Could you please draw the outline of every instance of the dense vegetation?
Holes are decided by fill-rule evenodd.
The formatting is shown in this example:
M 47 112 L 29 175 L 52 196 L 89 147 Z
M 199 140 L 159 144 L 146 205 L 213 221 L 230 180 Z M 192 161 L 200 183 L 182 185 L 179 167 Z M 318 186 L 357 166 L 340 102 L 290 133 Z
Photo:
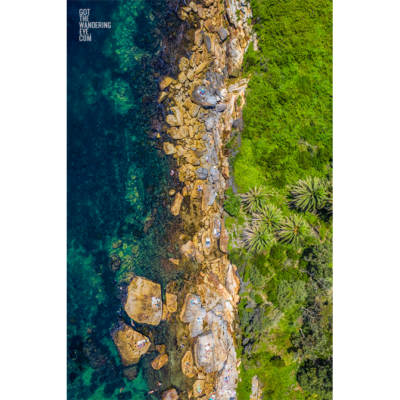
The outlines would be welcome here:
M 229 215 L 226 220 L 230 235 L 230 258 L 238 267 L 243 281 L 239 312 L 241 327 L 239 354 L 242 360 L 238 395 L 241 400 L 249 399 L 252 376 L 257 375 L 262 383 L 264 399 L 332 399 L 332 223 L 333 201 L 332 162 L 332 0 L 251 0 L 254 27 L 258 38 L 258 50 L 251 45 L 244 59 L 244 73 L 251 76 L 243 110 L 244 129 L 241 135 L 241 147 L 237 148 L 238 132 L 234 132 L 228 147 L 238 152 L 233 162 L 235 182 L 239 193 L 228 190 L 225 208 Z

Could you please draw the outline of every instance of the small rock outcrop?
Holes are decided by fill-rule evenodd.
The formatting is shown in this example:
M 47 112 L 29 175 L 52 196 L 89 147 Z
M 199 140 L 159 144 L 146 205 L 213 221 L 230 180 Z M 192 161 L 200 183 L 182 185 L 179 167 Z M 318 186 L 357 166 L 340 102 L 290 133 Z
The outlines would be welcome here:
M 183 198 L 182 194 L 178 192 L 175 196 L 174 199 L 173 203 L 171 207 L 171 213 L 175 216 L 179 215 L 180 210 L 183 199 Z
M 122 324 L 112 332 L 112 338 L 117 348 L 123 365 L 127 366 L 138 363 L 141 356 L 146 353 L 150 346 L 149 338 L 141 334 L 133 329 L 129 326 L 125 324 Z
M 168 355 L 165 353 L 158 355 L 151 363 L 151 367 L 152 365 L 153 369 L 158 370 L 164 366 L 168 361 Z

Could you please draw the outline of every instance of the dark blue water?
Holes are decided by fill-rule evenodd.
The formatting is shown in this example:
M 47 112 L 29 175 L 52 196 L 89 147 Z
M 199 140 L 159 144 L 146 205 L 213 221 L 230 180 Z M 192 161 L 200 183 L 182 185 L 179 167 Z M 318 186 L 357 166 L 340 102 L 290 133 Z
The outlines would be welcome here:
M 152 60 L 160 49 L 160 26 L 164 1 L 131 0 L 127 1 L 68 1 L 68 72 L 67 83 L 68 157 L 67 176 L 68 267 L 67 271 L 68 295 L 67 327 L 68 399 L 103 399 L 146 398 L 148 389 L 148 368 L 145 360 L 137 366 L 138 377 L 133 382 L 126 379 L 115 347 L 110 336 L 110 330 L 120 320 L 127 320 L 121 305 L 121 288 L 127 285 L 134 274 L 145 276 L 165 285 L 169 279 L 178 277 L 179 272 L 163 269 L 161 260 L 174 255 L 175 248 L 166 235 L 173 220 L 168 210 L 169 168 L 165 156 L 147 136 L 157 109 L 152 100 L 157 96 L 157 85 Z M 111 22 L 112 29 L 90 29 L 91 41 L 79 42 L 79 9 L 90 9 L 89 21 Z M 149 220 L 154 224 L 145 233 L 145 227 Z M 116 272 L 115 262 L 120 266 Z

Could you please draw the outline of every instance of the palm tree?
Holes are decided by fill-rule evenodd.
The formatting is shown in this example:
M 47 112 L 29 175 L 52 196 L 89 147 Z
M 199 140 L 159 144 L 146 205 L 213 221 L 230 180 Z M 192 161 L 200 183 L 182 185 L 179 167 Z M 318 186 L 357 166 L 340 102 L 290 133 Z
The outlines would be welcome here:
M 254 220 L 256 222 L 267 227 L 271 231 L 280 228 L 282 219 L 282 211 L 275 206 L 270 204 L 268 204 L 262 208 L 259 213 L 253 214 Z
M 323 183 L 319 178 L 313 177 L 309 177 L 304 180 L 300 180 L 297 184 L 292 190 L 293 202 L 296 207 L 303 211 L 315 211 L 323 207 L 326 199 L 325 187 Z
M 255 187 L 255 189 L 250 189 L 246 194 L 241 194 L 242 200 L 244 204 L 244 210 L 253 213 L 261 209 L 266 203 L 268 195 L 264 187 L 260 186 L 259 188 Z
M 305 237 L 310 231 L 309 226 L 300 215 L 293 215 L 288 218 L 282 223 L 282 227 L 279 233 L 279 239 L 284 242 L 293 244 L 298 245 L 300 239 Z
M 267 227 L 254 223 L 245 227 L 242 233 L 242 245 L 247 248 L 248 251 L 253 252 L 260 252 L 264 250 L 270 246 L 275 242 L 275 238 L 272 233 L 269 232 Z

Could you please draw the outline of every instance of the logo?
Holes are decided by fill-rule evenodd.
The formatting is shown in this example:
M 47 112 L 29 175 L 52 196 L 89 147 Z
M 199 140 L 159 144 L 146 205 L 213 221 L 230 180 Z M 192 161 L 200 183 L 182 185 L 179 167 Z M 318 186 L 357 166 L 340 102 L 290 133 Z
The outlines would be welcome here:
M 92 36 L 90 32 L 89 34 L 89 29 L 111 29 L 111 22 L 90 22 L 89 18 L 90 14 L 90 9 L 79 9 L 79 15 L 80 19 L 79 26 L 79 41 L 92 41 Z

